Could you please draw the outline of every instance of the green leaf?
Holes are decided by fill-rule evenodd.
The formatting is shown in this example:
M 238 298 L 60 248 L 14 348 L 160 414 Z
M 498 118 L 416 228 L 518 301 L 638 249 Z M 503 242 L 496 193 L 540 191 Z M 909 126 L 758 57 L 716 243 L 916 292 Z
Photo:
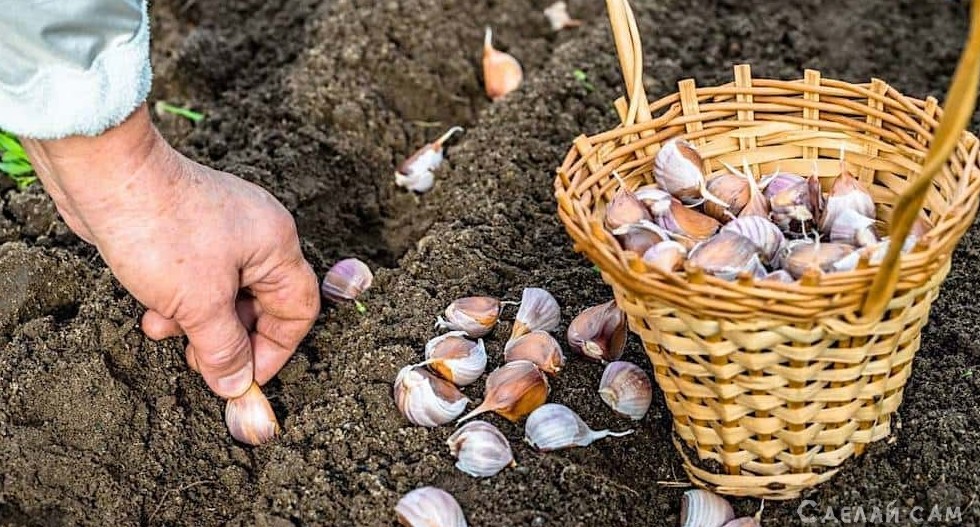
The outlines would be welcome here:
M 37 181 L 37 178 L 34 176 L 10 176 L 16 184 L 19 190 L 24 190 Z
M 587 73 L 580 69 L 575 69 L 572 73 L 575 80 L 581 84 L 586 90 L 590 92 L 595 90 L 594 84 L 589 83 Z
M 22 158 L 26 158 L 26 153 L 23 148 L 15 137 L 8 133 L 0 130 L 0 150 L 7 152 L 12 152 Z
M 155 108 L 158 113 L 169 113 L 186 118 L 196 123 L 200 122 L 205 118 L 204 114 L 185 108 L 172 105 L 164 101 L 156 101 Z
M 0 172 L 4 172 L 11 176 L 19 176 L 31 173 L 33 169 L 29 163 L 18 161 L 12 162 L 0 162 Z

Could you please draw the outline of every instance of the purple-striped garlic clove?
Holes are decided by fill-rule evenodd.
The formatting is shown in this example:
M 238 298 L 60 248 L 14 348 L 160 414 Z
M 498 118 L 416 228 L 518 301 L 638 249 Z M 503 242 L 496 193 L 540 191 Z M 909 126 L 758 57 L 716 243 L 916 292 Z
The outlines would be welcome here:
M 728 203 L 713 195 L 707 188 L 703 169 L 704 161 L 694 147 L 688 142 L 681 140 L 672 140 L 664 144 L 654 159 L 653 170 L 657 184 L 663 189 L 687 205 L 699 204 L 706 200 L 711 201 L 722 207 L 727 207 Z
M 614 232 L 626 226 L 631 225 L 638 224 L 644 221 L 651 221 L 653 218 L 647 206 L 630 190 L 621 182 L 620 187 L 609 203 L 606 208 L 604 223 L 609 230 Z
M 393 392 L 396 405 L 400 412 L 413 424 L 426 427 L 440 426 L 453 420 L 463 412 L 469 400 L 450 382 L 438 377 L 424 368 L 417 365 L 410 365 L 402 369 L 395 379 Z
M 254 446 L 260 445 L 273 439 L 279 433 L 279 427 L 276 417 L 268 400 L 262 392 L 258 384 L 253 382 L 250 388 L 241 396 L 229 399 L 226 403 L 225 414 L 225 421 L 231 435 L 240 442 Z
M 445 379 L 459 386 L 466 386 L 477 380 L 485 372 L 487 361 L 487 355 L 482 338 L 475 342 L 465 338 L 466 333 L 462 331 L 454 331 L 433 338 L 425 345 L 425 365 Z
M 649 376 L 638 366 L 629 362 L 621 361 L 615 361 L 609 363 L 606 367 L 600 382 L 599 393 L 602 400 L 613 410 L 620 415 L 635 420 L 640 420 L 645 416 L 651 404 L 653 391 Z
M 758 520 L 753 517 L 743 517 L 741 518 L 734 519 L 723 525 L 723 527 L 762 527 Z
M 710 201 L 704 203 L 703 209 L 706 214 L 723 223 L 730 221 L 733 217 L 737 217 L 749 201 L 751 194 L 748 180 L 740 175 L 729 170 L 710 179 L 707 183 L 707 189 L 714 195 L 729 205 L 725 207 Z
M 554 376 L 565 366 L 565 357 L 557 340 L 547 332 L 538 330 L 528 333 L 506 343 L 504 351 L 504 362 L 511 362 L 519 360 L 526 360 L 535 364 L 540 370 L 549 375 Z
M 779 227 L 763 216 L 752 216 L 740 217 L 722 226 L 721 232 L 732 232 L 744 236 L 753 242 L 758 249 L 763 262 L 774 265 L 778 265 L 778 257 L 786 242 L 785 237 Z
M 763 177 L 760 183 L 760 187 L 765 198 L 770 200 L 776 195 L 789 188 L 804 182 L 806 178 L 796 174 L 776 171 L 778 172 Z
M 484 399 L 476 409 L 459 419 L 463 421 L 485 412 L 492 411 L 513 422 L 517 421 L 545 403 L 550 390 L 546 375 L 531 362 L 524 359 L 506 363 L 489 374 L 486 382 Z
M 550 403 L 542 406 L 534 411 L 528 418 L 525 424 L 525 441 L 534 448 L 542 452 L 547 452 L 567 448 L 588 446 L 597 440 L 607 437 L 622 437 L 633 433 L 635 431 L 614 432 L 607 430 L 596 431 L 591 429 L 576 413 L 564 405 Z
M 699 489 L 686 491 L 682 499 L 680 523 L 682 527 L 723 527 L 736 516 L 730 504 L 723 498 L 711 492 Z
M 509 443 L 505 436 L 493 425 L 484 421 L 477 420 L 464 424 L 448 438 L 447 443 L 451 453 L 457 460 L 455 466 L 461 471 L 474 477 L 492 477 L 507 467 L 515 465 L 513 453 Z
M 818 178 L 813 174 L 809 178 L 780 192 L 773 195 L 770 199 L 770 218 L 785 233 L 791 233 L 798 236 L 807 237 L 811 235 L 815 229 L 817 221 L 821 216 L 823 208 L 823 197 Z
M 434 487 L 428 486 L 413 490 L 402 497 L 396 505 L 395 510 L 399 524 L 405 527 L 467 527 L 467 522 L 460 506 L 453 496 L 441 489 Z
M 467 336 L 474 338 L 483 336 L 490 332 L 498 321 L 502 306 L 500 301 L 495 298 L 482 296 L 474 296 L 457 299 L 447 306 L 444 314 L 446 318 L 438 317 L 436 324 L 437 329 L 465 332 Z
M 513 340 L 527 333 L 539 330 L 549 332 L 554 330 L 558 327 L 560 320 L 560 308 L 554 297 L 547 291 L 541 288 L 524 288 L 522 297 L 509 340 Z
M 655 218 L 655 222 L 667 231 L 676 234 L 679 241 L 685 239 L 697 242 L 707 240 L 718 231 L 721 226 L 720 222 L 709 216 L 685 207 L 679 200 L 673 200 L 669 211 L 665 214 Z
M 585 357 L 595 361 L 608 362 L 617 360 L 622 354 L 626 343 L 627 331 L 625 314 L 616 305 L 614 300 L 609 302 L 588 308 L 578 315 L 571 323 L 568 328 L 567 337 L 569 345 L 576 351 Z

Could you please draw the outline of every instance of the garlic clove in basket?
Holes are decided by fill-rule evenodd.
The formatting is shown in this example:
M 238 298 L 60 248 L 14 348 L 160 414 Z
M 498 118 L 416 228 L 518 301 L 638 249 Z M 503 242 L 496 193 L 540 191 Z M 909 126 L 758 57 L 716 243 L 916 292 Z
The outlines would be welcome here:
M 512 55 L 495 49 L 492 44 L 492 29 L 487 25 L 485 32 L 485 36 L 482 63 L 484 78 L 485 90 L 489 98 L 496 102 L 515 90 L 521 85 L 523 78 L 523 73 L 521 65 Z
M 606 303 L 588 308 L 573 319 L 568 328 L 567 337 L 569 345 L 576 351 L 588 359 L 604 362 L 616 361 L 623 353 L 627 337 L 626 318 L 625 314 L 618 308 L 614 300 Z
M 798 240 L 788 244 L 785 256 L 781 259 L 783 268 L 796 278 L 800 278 L 807 269 L 813 268 L 825 273 L 849 270 L 837 264 L 852 255 L 855 251 L 854 247 L 846 244 L 831 242 L 816 242 L 808 240 Z
M 467 527 L 467 523 L 460 505 L 450 494 L 441 489 L 429 486 L 416 489 L 408 493 L 400 499 L 395 508 L 398 523 L 404 527 Z
M 912 225 L 908 237 L 916 240 L 920 239 L 928 233 L 933 227 L 932 223 L 924 214 L 920 213 L 920 214 Z
M 605 226 L 613 232 L 625 226 L 638 224 L 644 221 L 649 221 L 653 219 L 646 205 L 631 191 L 621 182 L 621 186 L 608 205 L 606 209 L 605 220 Z
M 725 280 L 734 281 L 741 272 L 749 272 L 758 277 L 766 276 L 767 272 L 761 261 L 758 247 L 755 243 L 746 237 L 731 231 L 725 231 L 698 245 L 690 253 L 689 260 L 692 264 L 708 273 Z
M 770 214 L 770 209 L 769 202 L 761 191 L 751 172 L 747 172 L 747 178 L 749 183 L 750 195 L 749 199 L 738 215 L 739 218 L 756 216 L 768 219 Z
M 748 180 L 735 172 L 728 171 L 711 178 L 707 183 L 707 189 L 714 195 L 728 204 L 727 208 L 710 201 L 704 203 L 703 209 L 706 214 L 721 222 L 726 222 L 739 215 L 748 202 L 751 195 Z
M 687 253 L 685 246 L 678 242 L 671 240 L 666 240 L 655 245 L 646 251 L 643 255 L 643 260 L 652 266 L 660 269 L 665 272 L 673 272 L 681 269 Z
M 428 427 L 436 427 L 450 422 L 463 412 L 469 400 L 451 383 L 436 376 L 417 364 L 403 367 L 395 379 L 393 392 L 396 405 L 400 412 L 413 424 Z
M 241 396 L 229 399 L 226 403 L 225 414 L 225 421 L 231 435 L 237 440 L 248 445 L 257 446 L 272 440 L 279 433 L 279 427 L 276 417 L 268 400 L 262 392 L 258 384 L 253 382 L 250 388 Z
M 469 337 L 481 337 L 490 332 L 497 322 L 502 306 L 501 302 L 495 298 L 482 296 L 460 298 L 453 301 L 445 310 L 445 318 L 437 317 L 436 328 L 442 330 L 446 329 L 465 332 Z
M 819 218 L 823 203 L 823 199 L 818 180 L 815 175 L 775 194 L 770 199 L 771 218 L 784 233 L 807 237 L 814 230 L 817 218 Z
M 486 382 L 484 400 L 476 409 L 459 419 L 463 421 L 485 412 L 492 411 L 513 422 L 517 421 L 545 403 L 550 390 L 546 375 L 531 362 L 524 359 L 506 363 L 489 374 Z
M 613 410 L 620 415 L 635 420 L 643 419 L 651 404 L 653 391 L 649 376 L 638 366 L 629 362 L 621 361 L 615 361 L 609 363 L 606 367 L 600 382 L 599 393 L 602 400 Z
M 722 527 L 762 527 L 758 520 L 753 517 L 743 517 L 741 518 L 734 519 L 724 524 Z
M 763 281 L 771 281 L 785 283 L 793 283 L 797 280 L 787 271 L 782 269 L 778 269 L 769 273 L 760 279 Z
M 777 194 L 806 180 L 806 178 L 796 174 L 784 172 L 780 172 L 778 171 L 763 178 L 760 183 L 760 187 L 763 191 L 765 198 L 771 200 Z
M 465 338 L 466 333 L 462 331 L 453 331 L 432 339 L 425 345 L 425 365 L 445 379 L 459 386 L 469 385 L 479 378 L 485 371 L 487 362 L 487 354 L 482 339 L 474 342 Z
M 697 489 L 685 491 L 682 499 L 680 523 L 682 527 L 722 527 L 731 520 L 735 518 L 734 510 L 724 498 L 706 490 Z
M 540 370 L 549 375 L 554 376 L 563 368 L 566 360 L 558 341 L 548 333 L 544 331 L 534 331 L 506 343 L 504 351 L 504 362 L 511 362 L 519 360 L 526 360 L 535 364 Z
M 673 199 L 670 194 L 655 185 L 645 185 L 635 189 L 634 196 L 646 205 L 650 213 L 655 217 L 665 214 L 669 211 Z
M 676 139 L 665 143 L 654 159 L 653 170 L 657 184 L 664 190 L 687 205 L 699 204 L 705 200 L 711 201 L 722 207 L 728 207 L 727 203 L 712 194 L 706 187 L 705 177 L 703 171 L 704 161 L 693 146 L 686 141 Z
M 426 145 L 414 153 L 399 165 L 395 173 L 395 182 L 397 186 L 419 193 L 424 193 L 431 189 L 434 183 L 434 176 L 433 171 L 440 166 L 444 158 L 443 146 L 446 141 L 456 133 L 464 131 L 462 127 L 454 126 L 433 142 Z
M 835 180 L 830 190 L 821 222 L 821 231 L 825 234 L 829 234 L 840 216 L 847 211 L 851 211 L 868 218 L 875 218 L 875 205 L 869 190 L 848 172 L 842 160 L 841 165 L 841 173 Z
M 609 430 L 594 431 L 572 410 L 561 404 L 550 403 L 542 406 L 536 410 L 529 416 L 525 425 L 525 441 L 540 452 L 547 452 L 567 448 L 588 446 L 596 440 L 611 436 L 620 437 L 632 434 L 634 430 L 629 430 L 622 432 L 613 432 Z
M 568 28 L 578 27 L 583 24 L 582 20 L 571 18 L 568 13 L 566 1 L 558 1 L 543 10 L 543 13 L 547 19 L 552 30 L 556 32 Z
M 617 239 L 624 250 L 633 252 L 639 255 L 644 254 L 649 248 L 666 239 L 669 239 L 669 234 L 662 227 L 648 220 L 642 220 L 638 223 L 634 224 L 625 225 L 611 232 L 617 237 Z
M 515 465 L 513 454 L 509 443 L 505 436 L 492 424 L 479 420 L 466 423 L 458 429 L 448 438 L 447 443 L 451 453 L 457 460 L 455 466 L 461 471 L 474 477 L 492 477 L 507 467 Z
M 878 242 L 877 236 L 875 232 L 876 221 L 852 209 L 847 209 L 839 214 L 829 230 L 829 235 L 830 241 L 844 243 L 860 247 L 864 247 L 872 245 Z
M 718 231 L 721 225 L 718 221 L 711 217 L 688 208 L 675 199 L 671 203 L 669 211 L 665 214 L 656 218 L 655 222 L 668 231 L 697 242 L 706 240 Z
M 539 288 L 524 288 L 522 297 L 509 340 L 513 340 L 527 333 L 539 330 L 549 332 L 556 329 L 560 321 L 560 308 L 554 297 L 546 290 Z
M 760 252 L 764 264 L 778 265 L 778 258 L 785 243 L 785 237 L 780 229 L 768 219 L 761 216 L 747 216 L 738 218 L 722 226 L 721 232 L 732 232 L 744 236 L 753 242 Z

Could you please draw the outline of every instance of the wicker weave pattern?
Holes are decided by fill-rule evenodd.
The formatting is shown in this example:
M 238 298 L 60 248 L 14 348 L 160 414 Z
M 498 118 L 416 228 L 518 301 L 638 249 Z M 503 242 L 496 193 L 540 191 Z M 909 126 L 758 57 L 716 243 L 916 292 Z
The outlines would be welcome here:
M 889 435 L 891 414 L 897 409 L 930 307 L 950 266 L 950 255 L 977 213 L 980 178 L 977 137 L 967 132 L 926 196 L 924 211 L 936 228 L 900 261 L 900 281 L 884 312 L 870 319 L 857 316 L 879 266 L 863 261 L 854 272 L 808 275 L 796 284 L 755 283 L 749 275 L 730 283 L 688 267 L 685 273 L 666 273 L 646 265 L 636 254 L 624 251 L 602 224 L 605 206 L 619 187 L 614 170 L 633 188 L 653 181 L 651 161 L 663 142 L 680 136 L 694 143 L 705 160 L 705 172 L 721 172 L 722 162 L 740 166 L 745 159 L 756 176 L 778 170 L 819 175 L 826 189 L 838 174 L 841 148 L 851 172 L 871 188 L 880 219 L 889 220 L 895 199 L 921 170 L 940 112 L 936 101 L 907 98 L 880 80 L 858 85 L 822 78 L 817 71 L 806 71 L 803 80 L 785 81 L 752 78 L 748 65 L 735 67 L 735 82 L 716 87 L 696 87 L 693 80 L 680 81 L 678 92 L 648 105 L 650 119 L 576 141 L 554 180 L 560 215 L 576 247 L 601 268 L 603 279 L 613 287 L 618 305 L 629 315 L 631 328 L 642 338 L 684 447 L 694 451 L 698 460 L 686 459 L 692 481 L 731 494 L 787 499 L 830 477 L 845 459 L 862 452 L 866 444 Z M 627 103 L 621 99 L 616 105 L 625 123 L 634 122 Z

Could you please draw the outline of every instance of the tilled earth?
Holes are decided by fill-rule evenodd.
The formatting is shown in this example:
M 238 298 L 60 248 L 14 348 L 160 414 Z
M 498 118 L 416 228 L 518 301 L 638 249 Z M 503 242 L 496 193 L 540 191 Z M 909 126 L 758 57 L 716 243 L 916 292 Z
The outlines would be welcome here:
M 540 455 L 521 443 L 522 428 L 490 416 L 512 441 L 519 466 L 488 480 L 475 480 L 456 470 L 444 442 L 452 428 L 412 428 L 396 413 L 389 386 L 399 368 L 419 359 L 436 313 L 457 296 L 484 294 L 516 300 L 524 286 L 544 286 L 557 296 L 566 317 L 612 296 L 589 263 L 574 253 L 556 217 L 552 189 L 553 173 L 576 134 L 604 131 L 617 125 L 611 102 L 621 94 L 621 79 L 602 3 L 571 0 L 570 11 L 586 21 L 585 26 L 554 35 L 541 14 L 545 0 L 158 0 L 153 4 L 156 84 L 151 100 L 164 99 L 203 111 L 208 118 L 197 126 L 170 116 L 158 120 L 165 135 L 190 157 L 266 186 L 295 214 L 306 253 L 321 275 L 337 257 L 360 256 L 378 269 L 364 316 L 348 306 L 328 307 L 293 359 L 266 390 L 285 429 L 279 440 L 257 449 L 236 444 L 223 428 L 223 405 L 185 365 L 180 341 L 152 343 L 137 329 L 141 309 L 115 282 L 96 253 L 68 232 L 40 187 L 21 192 L 2 186 L 0 244 L 0 525 L 394 525 L 393 506 L 402 494 L 424 484 L 438 485 L 456 495 L 472 525 L 677 525 L 684 473 L 670 440 L 670 419 L 659 392 L 648 416 L 627 439 L 608 439 L 587 448 Z M 644 42 L 646 85 L 652 97 L 668 94 L 686 76 L 706 85 L 728 82 L 733 63 L 751 63 L 757 76 L 798 78 L 805 67 L 855 83 L 879 76 L 913 97 L 943 96 L 966 32 L 966 4 L 950 0 L 638 1 L 633 2 Z M 893 437 L 847 465 L 834 480 L 806 495 L 821 506 L 961 507 L 964 525 L 980 525 L 977 488 L 980 483 L 980 349 L 977 332 L 980 236 L 974 229 L 964 238 L 926 331 Z M 392 166 L 451 125 L 463 125 L 468 131 L 452 144 L 434 190 L 417 198 L 393 187 Z M 594 392 L 603 368 L 574 359 L 553 385 L 552 400 L 568 404 L 595 427 L 623 429 L 631 424 L 611 415 Z M 479 62 L 484 27 L 492 24 L 498 45 L 523 61 L 527 84 L 502 102 L 491 105 L 484 97 Z M 763 526 L 797 525 L 799 501 L 765 503 Z M 494 368 L 511 322 L 504 322 L 487 339 Z M 625 358 L 650 369 L 634 336 Z M 755 513 L 758 501 L 738 500 L 740 513 Z M 465 391 L 473 400 L 482 397 L 482 380 Z

